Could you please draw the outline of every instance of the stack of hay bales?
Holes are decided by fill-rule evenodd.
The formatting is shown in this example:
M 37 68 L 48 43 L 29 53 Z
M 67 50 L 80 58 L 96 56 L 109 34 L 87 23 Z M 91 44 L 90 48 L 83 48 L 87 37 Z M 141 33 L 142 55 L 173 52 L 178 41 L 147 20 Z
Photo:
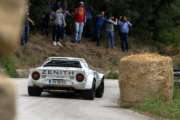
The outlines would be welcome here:
M 168 102 L 172 100 L 173 94 L 173 84 L 174 86 L 173 79 L 173 69 L 172 58 L 168 57 L 161 56 L 157 54 L 147 54 L 149 53 L 145 54 L 133 55 L 122 58 L 120 62 L 120 91 L 121 95 L 120 100 L 120 105 L 123 107 L 131 107 L 135 105 L 144 101 L 145 99 L 158 97 L 162 97 Z
M 0 76 L 0 120 L 14 120 L 15 118 L 16 111 L 16 107 L 15 102 L 16 104 L 15 95 L 15 90 L 13 85 L 10 80 L 10 79 L 7 78 L 3 76 Z

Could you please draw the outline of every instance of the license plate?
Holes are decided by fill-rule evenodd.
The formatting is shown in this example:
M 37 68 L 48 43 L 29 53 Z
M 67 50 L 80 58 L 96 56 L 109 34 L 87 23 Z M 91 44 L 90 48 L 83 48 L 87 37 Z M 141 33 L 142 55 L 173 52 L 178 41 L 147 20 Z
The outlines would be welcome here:
M 52 85 L 64 85 L 65 83 L 65 81 L 63 80 L 49 80 L 49 84 Z
M 59 75 L 47 75 L 43 78 L 52 79 L 65 79 L 66 77 L 67 76 Z

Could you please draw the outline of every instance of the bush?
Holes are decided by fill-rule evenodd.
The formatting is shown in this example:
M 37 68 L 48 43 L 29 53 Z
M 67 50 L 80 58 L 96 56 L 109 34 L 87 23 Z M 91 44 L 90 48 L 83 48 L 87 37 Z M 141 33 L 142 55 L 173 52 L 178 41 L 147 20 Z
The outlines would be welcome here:
M 176 43 L 176 42 L 180 43 L 178 32 L 173 29 L 178 28 L 179 28 L 180 24 L 180 1 L 178 0 L 154 0 L 152 3 L 152 0 L 140 0 L 142 1 L 136 0 L 103 0 L 99 1 L 95 0 L 84 0 L 86 4 L 86 5 L 91 6 L 95 9 L 94 13 L 103 10 L 117 17 L 121 15 L 124 15 L 129 17 L 129 18 L 133 23 L 133 34 L 139 36 L 140 38 L 146 36 L 151 37 L 147 39 L 152 39 L 158 41 L 162 43 L 169 44 Z M 31 4 L 30 11 L 32 18 L 36 23 L 37 26 L 39 27 L 43 13 L 46 12 L 50 11 L 49 7 L 48 6 L 48 0 L 30 0 Z M 74 8 L 78 3 L 81 0 L 58 0 L 63 3 L 64 3 L 66 7 L 70 10 L 74 10 Z
M 11 57 L 4 57 L 0 59 L 0 63 L 1 63 L 5 71 L 5 73 L 11 77 L 17 77 L 17 73 L 15 67 L 14 59 L 11 55 Z
M 109 79 L 119 79 L 119 74 L 116 72 L 111 71 L 107 74 L 106 78 Z
M 36 27 L 39 31 L 40 26 L 42 23 L 42 16 L 45 14 L 50 12 L 50 10 L 48 6 L 48 0 L 30 0 L 30 15 L 32 20 L 35 21 Z

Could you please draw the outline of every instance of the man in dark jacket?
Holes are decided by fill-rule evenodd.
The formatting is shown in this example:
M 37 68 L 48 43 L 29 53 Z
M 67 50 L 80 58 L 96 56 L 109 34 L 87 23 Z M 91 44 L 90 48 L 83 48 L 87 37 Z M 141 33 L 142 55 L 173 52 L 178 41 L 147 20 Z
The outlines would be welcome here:
M 97 16 L 95 26 L 95 34 L 94 32 L 96 41 L 97 44 L 96 44 L 98 48 L 100 45 L 100 39 L 102 31 L 102 28 L 105 22 L 105 16 L 104 18 L 105 12 L 103 11 Z

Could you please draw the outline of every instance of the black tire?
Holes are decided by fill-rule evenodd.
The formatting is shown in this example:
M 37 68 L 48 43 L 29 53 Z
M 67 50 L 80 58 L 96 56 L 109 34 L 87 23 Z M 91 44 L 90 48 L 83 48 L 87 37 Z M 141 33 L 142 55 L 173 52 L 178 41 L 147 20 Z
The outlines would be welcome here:
M 96 92 L 95 94 L 96 90 L 95 92 L 95 82 L 94 80 L 92 89 L 83 91 L 83 98 L 87 100 L 94 100 Z
M 42 89 L 41 89 L 37 87 L 28 87 L 28 92 L 29 96 L 40 96 L 42 92 Z
M 96 91 L 96 97 L 98 98 L 102 98 L 104 94 L 104 81 L 103 79 L 100 85 Z

